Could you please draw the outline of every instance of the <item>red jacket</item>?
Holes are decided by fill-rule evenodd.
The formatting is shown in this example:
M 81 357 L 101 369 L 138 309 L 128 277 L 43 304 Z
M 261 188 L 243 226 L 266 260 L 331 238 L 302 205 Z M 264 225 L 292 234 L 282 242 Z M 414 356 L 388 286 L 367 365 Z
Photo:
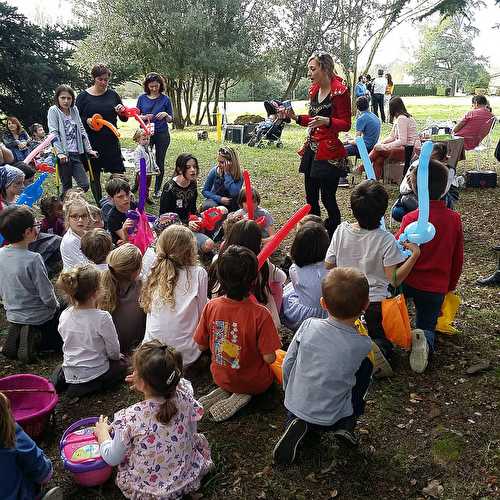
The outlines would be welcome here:
M 312 138 L 318 143 L 318 147 L 315 157 L 316 160 L 334 160 L 348 156 L 342 143 L 337 136 L 340 131 L 349 131 L 351 127 L 351 104 L 350 93 L 348 88 L 340 77 L 336 75 L 331 78 L 331 98 L 332 104 L 331 121 L 330 126 L 322 126 L 314 129 L 312 133 Z M 313 117 L 306 115 L 301 115 L 297 117 L 297 123 L 302 126 L 307 126 Z M 309 90 L 309 95 L 311 99 L 317 95 L 320 89 L 319 84 L 312 84 Z M 308 143 L 306 142 L 298 154 L 302 156 Z
M 463 262 L 463 251 L 464 241 L 462 223 L 459 213 L 447 208 L 444 201 L 431 199 L 430 204 L 429 219 L 436 229 L 436 234 L 431 241 L 420 246 L 421 253 L 415 265 L 405 280 L 406 284 L 419 290 L 438 293 L 446 293 L 455 289 L 462 270 Z M 409 224 L 417 220 L 419 212 L 418 208 L 404 216 L 399 230 L 396 235 L 396 239 Z

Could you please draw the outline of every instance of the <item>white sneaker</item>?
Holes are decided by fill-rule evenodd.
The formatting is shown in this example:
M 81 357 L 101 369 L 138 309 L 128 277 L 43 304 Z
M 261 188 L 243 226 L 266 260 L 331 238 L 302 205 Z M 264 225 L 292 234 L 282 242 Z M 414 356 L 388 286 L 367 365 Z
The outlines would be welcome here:
M 429 347 L 425 335 L 424 331 L 420 329 L 413 329 L 412 332 L 412 349 L 410 355 L 410 366 L 413 371 L 417 373 L 423 373 L 428 365 Z

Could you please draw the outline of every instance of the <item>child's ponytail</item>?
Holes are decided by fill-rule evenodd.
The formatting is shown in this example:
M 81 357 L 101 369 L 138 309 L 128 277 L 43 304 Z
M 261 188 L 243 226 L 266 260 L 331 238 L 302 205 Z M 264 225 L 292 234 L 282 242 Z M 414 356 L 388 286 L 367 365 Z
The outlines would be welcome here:
M 165 402 L 161 406 L 156 416 L 159 422 L 164 424 L 168 424 L 177 411 L 174 399 L 177 386 L 182 376 L 183 362 L 181 353 L 176 351 L 174 348 L 163 344 L 157 340 L 144 343 L 135 353 L 133 362 L 134 368 L 138 375 L 152 390 L 156 396 L 165 398 Z
M 100 272 L 92 264 L 86 264 L 61 272 L 55 286 L 64 294 L 67 301 L 74 305 L 87 301 L 91 296 L 99 290 L 100 286 Z
M 0 392 L 0 448 L 15 448 L 15 443 L 16 429 L 14 420 L 10 409 L 10 405 L 9 401 L 5 395 Z
M 130 281 L 133 275 L 140 271 L 142 264 L 142 255 L 137 247 L 129 243 L 120 246 L 110 252 L 107 257 L 108 269 L 102 272 L 101 277 L 101 285 L 103 292 L 99 300 L 98 308 L 113 313 L 118 304 L 118 296 L 120 283 Z

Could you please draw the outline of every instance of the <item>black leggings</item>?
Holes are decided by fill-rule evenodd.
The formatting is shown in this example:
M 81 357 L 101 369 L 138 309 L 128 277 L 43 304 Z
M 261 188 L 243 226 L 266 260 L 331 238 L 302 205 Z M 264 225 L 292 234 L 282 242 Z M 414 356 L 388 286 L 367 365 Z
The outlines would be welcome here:
M 341 214 L 337 203 L 336 196 L 339 180 L 339 176 L 333 176 L 324 179 L 320 178 L 312 178 L 308 172 L 305 172 L 305 179 L 304 177 L 306 198 L 307 203 L 311 205 L 311 214 L 321 216 L 321 211 L 319 202 L 320 192 L 321 194 L 321 200 L 329 216 L 325 221 L 325 226 L 331 238 L 337 227 L 341 221 Z
M 151 146 L 155 145 L 155 159 L 160 172 L 156 177 L 155 184 L 155 193 L 160 192 L 164 176 L 165 166 L 165 161 L 166 153 L 170 143 L 170 137 L 169 132 L 170 131 L 166 130 L 161 132 L 157 132 L 152 136 L 150 140 Z

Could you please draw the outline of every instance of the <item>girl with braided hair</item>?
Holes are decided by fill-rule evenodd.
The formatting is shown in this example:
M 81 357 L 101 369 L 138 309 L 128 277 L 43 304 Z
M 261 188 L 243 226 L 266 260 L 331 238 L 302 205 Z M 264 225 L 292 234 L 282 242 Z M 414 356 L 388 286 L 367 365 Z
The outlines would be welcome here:
M 146 314 L 146 328 L 144 341 L 159 340 L 163 343 L 174 346 L 182 355 L 186 366 L 193 363 L 200 357 L 201 352 L 193 339 L 193 335 L 204 307 L 207 302 L 208 275 L 204 268 L 197 264 L 197 249 L 195 237 L 189 228 L 179 225 L 171 225 L 161 233 L 156 246 L 156 260 L 142 289 L 140 300 L 140 304 Z
M 116 330 L 109 312 L 97 308 L 98 297 L 100 293 L 100 273 L 93 264 L 87 264 L 61 272 L 56 285 L 70 306 L 61 313 L 59 324 L 59 332 L 63 340 L 63 364 L 54 372 L 53 381 L 58 392 L 66 390 L 69 397 L 78 398 L 107 388 L 124 380 L 127 368 L 126 362 L 120 354 L 120 346 Z
M 197 490 L 203 477 L 213 466 L 208 443 L 204 435 L 197 433 L 197 421 L 203 417 L 203 407 L 195 400 L 191 383 L 182 377 L 183 366 L 181 353 L 157 340 L 142 344 L 133 357 L 133 373 L 127 379 L 134 389 L 143 394 L 143 400 L 115 413 L 113 424 L 109 426 L 107 417 L 101 416 L 96 425 L 96 434 L 100 447 L 101 456 L 111 466 L 118 465 L 117 484 L 126 498 L 141 499 L 169 499 L 180 498 Z M 111 426 L 114 432 L 113 439 L 109 433 Z

